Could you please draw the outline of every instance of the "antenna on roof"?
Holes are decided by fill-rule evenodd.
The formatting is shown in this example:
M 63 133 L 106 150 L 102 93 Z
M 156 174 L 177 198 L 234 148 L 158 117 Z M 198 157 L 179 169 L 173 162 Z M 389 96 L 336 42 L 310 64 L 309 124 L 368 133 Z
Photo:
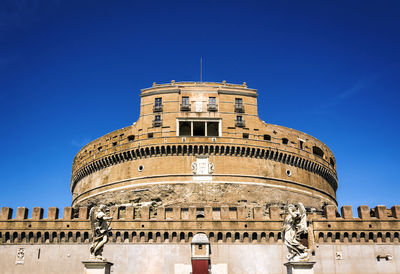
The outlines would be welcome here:
M 200 59 L 200 82 L 202 82 L 202 56 Z

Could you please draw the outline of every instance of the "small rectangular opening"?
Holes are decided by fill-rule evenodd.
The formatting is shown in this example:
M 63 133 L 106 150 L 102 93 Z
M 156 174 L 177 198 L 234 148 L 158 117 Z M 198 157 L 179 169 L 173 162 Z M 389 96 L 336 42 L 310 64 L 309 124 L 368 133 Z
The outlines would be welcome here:
M 153 133 L 148 133 L 148 138 L 153 138 Z
M 243 138 L 248 139 L 249 137 L 249 133 L 243 133 Z

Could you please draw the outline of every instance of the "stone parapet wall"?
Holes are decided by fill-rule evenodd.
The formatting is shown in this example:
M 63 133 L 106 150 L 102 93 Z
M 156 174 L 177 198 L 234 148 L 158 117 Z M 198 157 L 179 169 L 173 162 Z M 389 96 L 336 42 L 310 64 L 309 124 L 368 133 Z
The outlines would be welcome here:
M 111 212 L 113 216 L 111 242 L 130 243 L 188 243 L 197 232 L 205 232 L 213 243 L 226 243 L 239 244 L 243 243 L 262 244 L 282 244 L 282 236 L 281 231 L 283 219 L 283 210 L 276 206 L 272 206 L 267 209 L 259 207 L 230 207 L 226 206 L 216 207 L 209 206 L 201 207 L 176 207 L 170 208 L 158 207 L 155 212 L 148 206 L 136 207 L 111 207 Z M 337 211 L 335 206 L 326 206 L 323 212 L 308 213 L 310 246 L 327 243 L 334 244 L 348 243 L 367 244 L 383 243 L 388 244 L 399 244 L 400 218 L 400 206 L 393 206 L 390 210 L 383 206 L 378 206 L 370 210 L 367 206 L 359 206 L 358 211 L 358 217 L 353 217 L 351 207 L 345 205 L 341 209 L 341 216 Z M 37 207 L 33 209 L 31 218 L 28 220 L 28 209 L 23 207 L 18 208 L 14 220 L 12 208 L 2 207 L 0 215 L 0 243 L 5 244 L 31 244 L 88 243 L 91 233 L 87 206 L 75 210 L 70 207 L 64 208 L 63 218 L 59 220 L 57 208 L 49 208 L 47 218 L 44 218 L 44 209 Z
M 89 244 L 72 244 L 36 244 L 0 245 L 0 268 L 4 273 L 23 274 L 30 273 L 53 274 L 83 274 L 83 266 L 82 261 L 86 261 L 89 256 Z M 400 245 L 388 244 L 373 244 L 369 245 L 361 244 L 327 244 L 319 246 L 311 260 L 317 262 L 314 266 L 314 273 L 325 274 L 394 274 L 399 273 L 400 265 Z M 111 269 L 114 274 L 138 273 L 143 274 L 188 274 L 191 270 L 191 250 L 190 243 L 182 244 L 171 243 L 165 244 L 146 244 L 142 243 L 128 244 L 109 243 L 105 246 L 103 255 L 114 264 Z M 240 273 L 255 273 L 286 274 L 287 249 L 284 245 L 272 244 L 257 245 L 251 244 L 235 244 L 211 243 L 211 270 L 213 274 Z M 22 248 L 24 253 L 24 262 L 16 265 L 16 256 Z

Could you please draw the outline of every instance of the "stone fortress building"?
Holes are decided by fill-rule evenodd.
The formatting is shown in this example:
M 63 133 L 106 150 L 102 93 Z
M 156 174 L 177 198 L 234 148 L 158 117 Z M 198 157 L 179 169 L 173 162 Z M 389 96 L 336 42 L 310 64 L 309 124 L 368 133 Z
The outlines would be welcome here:
M 305 133 L 284 127 L 265 123 L 258 116 L 257 91 L 244 84 L 184 82 L 172 82 L 168 84 L 156 84 L 141 91 L 140 117 L 134 124 L 107 134 L 89 143 L 78 152 L 73 162 L 71 182 L 72 206 L 64 208 L 63 216 L 59 219 L 59 208 L 49 208 L 45 219 L 43 208 L 34 208 L 28 220 L 28 208 L 19 207 L 14 218 L 12 208 L 2 207 L 0 217 L 0 269 L 6 269 L 8 273 L 83 273 L 81 261 L 87 259 L 90 234 L 88 215 L 90 207 L 103 203 L 112 206 L 112 236 L 104 251 L 107 258 L 114 263 L 113 273 L 190 273 L 190 243 L 197 232 L 205 232 L 211 243 L 211 273 L 285 273 L 286 249 L 282 242 L 282 223 L 287 203 L 303 202 L 307 210 L 309 227 L 307 243 L 313 255 L 315 273 L 400 273 L 400 205 L 391 208 L 362 206 L 358 207 L 358 217 L 354 217 L 350 206 L 337 207 L 336 192 L 338 185 L 335 157 L 328 147 L 317 139 Z
M 71 185 L 74 207 L 96 204 L 101 201 L 108 203 L 119 204 L 143 202 L 151 203 L 156 201 L 156 205 L 172 206 L 207 205 L 220 206 L 257 205 L 261 206 L 301 201 L 306 205 L 320 210 L 325 205 L 337 205 L 335 193 L 338 185 L 334 157 L 328 147 L 318 140 L 304 133 L 280 126 L 267 124 L 258 118 L 257 105 L 257 91 L 246 86 L 223 83 L 177 83 L 173 82 L 142 90 L 140 116 L 133 125 L 110 133 L 84 146 L 76 156 L 73 165 Z

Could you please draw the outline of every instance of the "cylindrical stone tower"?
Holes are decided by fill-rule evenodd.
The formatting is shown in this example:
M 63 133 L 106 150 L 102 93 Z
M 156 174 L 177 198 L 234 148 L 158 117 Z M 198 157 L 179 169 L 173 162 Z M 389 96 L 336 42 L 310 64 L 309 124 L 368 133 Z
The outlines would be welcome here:
M 327 146 L 315 138 L 299 131 L 280 126 L 265 123 L 258 117 L 257 106 L 257 90 L 248 88 L 246 84 L 240 85 L 221 83 L 173 82 L 169 84 L 155 84 L 150 88 L 141 90 L 140 118 L 134 124 L 107 134 L 91 142 L 82 148 L 75 157 L 72 170 L 71 189 L 74 207 L 101 203 L 112 204 L 150 204 L 154 206 L 170 205 L 210 205 L 218 207 L 220 205 L 260 205 L 283 204 L 302 201 L 305 206 L 320 209 L 327 204 L 336 205 L 336 192 L 338 184 L 334 156 Z

